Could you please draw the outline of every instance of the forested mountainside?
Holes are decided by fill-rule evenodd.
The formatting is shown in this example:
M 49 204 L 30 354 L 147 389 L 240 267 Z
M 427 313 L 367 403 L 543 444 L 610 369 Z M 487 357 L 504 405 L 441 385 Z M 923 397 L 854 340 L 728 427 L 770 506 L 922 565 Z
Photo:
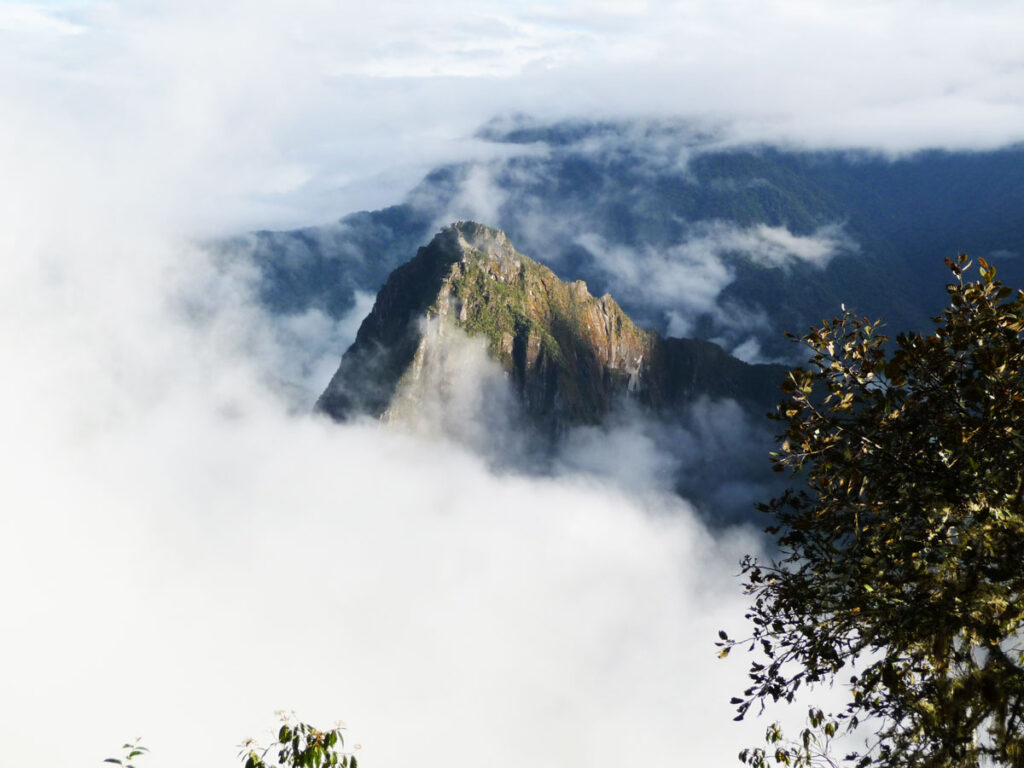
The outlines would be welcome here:
M 564 280 L 584 280 L 595 294 L 612 293 L 631 318 L 660 332 L 715 340 L 747 360 L 783 358 L 793 353 L 781 337 L 784 330 L 800 331 L 845 304 L 902 329 L 927 327 L 930 309 L 942 300 L 943 258 L 962 250 L 987 257 L 1009 284 L 1024 284 L 1024 150 L 1018 147 L 989 152 L 924 152 L 894 158 L 858 151 L 813 152 L 766 146 L 722 147 L 713 135 L 695 132 L 683 124 L 574 122 L 551 125 L 492 124 L 481 131 L 481 137 L 507 149 L 502 159 L 451 165 L 433 170 L 405 199 L 386 209 L 352 214 L 333 224 L 285 232 L 259 232 L 224 244 L 233 256 L 252 260 L 261 268 L 261 299 L 276 312 L 291 313 L 317 307 L 338 318 L 353 306 L 355 291 L 375 293 L 392 271 L 448 221 L 474 218 L 503 229 L 517 246 L 554 268 Z

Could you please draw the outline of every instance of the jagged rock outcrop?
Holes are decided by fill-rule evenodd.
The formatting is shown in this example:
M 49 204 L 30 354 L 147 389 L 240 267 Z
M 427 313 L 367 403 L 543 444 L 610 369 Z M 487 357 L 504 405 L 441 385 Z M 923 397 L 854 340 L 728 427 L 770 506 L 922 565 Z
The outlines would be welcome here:
M 427 361 L 446 357 L 439 347 L 460 332 L 485 339 L 491 358 L 503 366 L 529 417 L 553 427 L 600 422 L 618 397 L 629 396 L 656 410 L 676 408 L 702 395 L 736 400 L 766 409 L 774 399 L 783 370 L 780 366 L 745 364 L 708 341 L 665 338 L 637 327 L 610 296 L 593 297 L 583 282 L 564 283 L 548 268 L 516 251 L 503 232 L 472 222 L 460 222 L 444 229 L 410 261 L 392 273 L 316 407 L 338 420 L 360 414 L 389 418 L 399 399 L 409 409 Z

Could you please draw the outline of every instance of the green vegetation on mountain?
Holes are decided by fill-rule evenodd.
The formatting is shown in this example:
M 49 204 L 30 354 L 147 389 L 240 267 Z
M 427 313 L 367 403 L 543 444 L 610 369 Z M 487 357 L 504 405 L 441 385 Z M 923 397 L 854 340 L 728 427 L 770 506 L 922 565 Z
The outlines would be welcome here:
M 356 414 L 384 415 L 400 386 L 421 373 L 416 359 L 422 360 L 429 344 L 441 343 L 423 332 L 423 322 L 433 319 L 487 340 L 490 356 L 507 370 L 529 416 L 552 424 L 597 423 L 607 414 L 616 398 L 628 393 L 652 409 L 677 408 L 701 395 L 736 398 L 748 403 L 765 403 L 781 375 L 781 367 L 746 365 L 709 342 L 681 339 L 664 339 L 635 325 L 610 296 L 593 297 L 583 282 L 564 283 L 550 269 L 516 251 L 503 232 L 471 222 L 461 222 L 443 230 L 409 262 L 390 276 L 328 387 L 319 400 L 317 408 L 340 420 Z
M 812 703 L 805 731 L 789 741 L 776 724 L 767 729 L 767 746 L 742 751 L 739 759 L 753 767 L 838 765 L 829 748 L 836 735 L 850 734 L 841 746 L 847 763 L 858 768 L 970 768 L 1024 765 L 1024 416 L 1024 291 L 1016 294 L 995 279 L 995 270 L 980 258 L 980 280 L 964 281 L 968 258 L 948 262 L 955 279 L 947 288 L 950 301 L 931 334 L 905 333 L 890 347 L 878 324 L 848 313 L 811 330 L 802 340 L 812 355 L 809 366 L 791 371 L 776 418 L 785 426 L 775 468 L 805 472 L 808 489 L 782 495 L 761 508 L 771 515 L 780 553 L 769 562 L 743 561 L 752 633 L 740 641 L 721 633 L 722 656 L 738 646 L 759 652 L 750 666 L 750 687 L 734 700 L 740 717 L 771 702 L 793 702 L 800 688 L 844 690 L 846 702 L 836 712 Z

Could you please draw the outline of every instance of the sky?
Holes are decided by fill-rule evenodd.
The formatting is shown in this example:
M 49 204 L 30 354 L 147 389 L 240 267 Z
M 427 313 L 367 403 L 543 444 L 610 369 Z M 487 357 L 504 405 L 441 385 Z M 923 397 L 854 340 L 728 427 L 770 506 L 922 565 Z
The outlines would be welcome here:
M 659 482 L 657 446 L 639 432 L 618 434 L 623 460 L 615 472 L 589 472 L 585 461 L 549 478 L 524 477 L 448 440 L 361 424 L 342 428 L 291 410 L 272 382 L 296 355 L 297 335 L 327 333 L 313 316 L 284 327 L 254 301 L 255 274 L 218 270 L 197 242 L 212 235 L 330 221 L 350 211 L 397 202 L 434 164 L 499 152 L 472 134 L 493 115 L 524 112 L 542 119 L 672 117 L 722 124 L 731 140 L 908 152 L 924 147 L 988 148 L 1024 139 L 1024 7 L 1012 2 L 528 2 L 427 4 L 389 0 L 62 2 L 0 2 L 0 350 L 0 595 L 0 736 L 6 765 L 97 765 L 136 735 L 153 750 L 142 765 L 230 765 L 243 737 L 266 738 L 281 708 L 323 725 L 344 718 L 367 766 L 442 765 L 732 765 L 739 748 L 763 727 L 732 724 L 728 699 L 743 687 L 743 663 L 715 662 L 716 630 L 742 635 L 743 598 L 735 575 L 740 557 L 761 547 L 753 530 L 714 534 Z M 359 317 L 330 330 L 339 356 Z
M 393 203 L 434 163 L 494 151 L 470 138 L 478 125 L 497 114 L 524 112 L 546 120 L 567 117 L 682 116 L 726 125 L 737 141 L 768 140 L 818 146 L 868 146 L 899 153 L 930 145 L 979 149 L 1021 140 L 1024 121 L 1021 80 L 1024 57 L 1016 38 L 1024 12 L 1015 2 L 809 2 L 802 0 L 692 0 L 688 2 L 451 2 L 438 6 L 410 2 L 345 0 L 176 2 L 96 2 L 0 3 L 1 82 L 10 140 L 21 131 L 68 151 L 88 148 L 88 160 L 128 175 L 123 184 L 161 185 L 160 212 L 176 226 L 216 230 L 297 225 L 335 219 L 341 212 Z

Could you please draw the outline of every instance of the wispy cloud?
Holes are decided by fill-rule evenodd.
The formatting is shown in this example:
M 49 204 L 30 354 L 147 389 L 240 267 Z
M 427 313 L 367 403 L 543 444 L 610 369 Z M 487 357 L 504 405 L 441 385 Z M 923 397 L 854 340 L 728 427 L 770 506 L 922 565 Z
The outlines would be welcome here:
M 146 151 L 152 184 L 190 177 L 182 220 L 210 228 L 295 225 L 329 220 L 343 212 L 395 202 L 432 165 L 482 151 L 469 137 L 481 123 L 500 112 L 523 111 L 542 117 L 685 117 L 727 126 L 731 141 L 770 140 L 816 146 L 868 146 L 899 152 L 924 146 L 989 147 L 1023 139 L 1024 105 L 1017 87 L 1024 65 L 1015 36 L 1024 13 L 1011 3 L 937 4 L 911 0 L 882 4 L 839 2 L 817 9 L 795 0 L 619 4 L 453 2 L 428 10 L 410 3 L 232 2 L 78 3 L 68 7 L 2 2 L 4 97 L 35 127 L 56 120 L 74 128 L 96 153 Z M 152 168 L 159 155 L 167 167 Z
M 692 335 L 695 323 L 703 316 L 711 317 L 721 328 L 741 334 L 764 325 L 766 318 L 753 307 L 742 308 L 721 303 L 721 293 L 734 281 L 734 273 L 726 257 L 731 256 L 774 268 L 784 268 L 800 261 L 821 268 L 839 253 L 854 251 L 857 247 L 838 224 L 827 225 L 808 235 L 797 235 L 782 227 L 759 225 L 744 227 L 722 221 L 696 222 L 688 227 L 688 235 L 683 241 L 666 248 L 647 246 L 636 248 L 610 242 L 592 232 L 577 236 L 577 242 L 590 253 L 598 268 L 604 272 L 620 298 L 666 314 L 669 319 L 669 333 L 678 336 Z

